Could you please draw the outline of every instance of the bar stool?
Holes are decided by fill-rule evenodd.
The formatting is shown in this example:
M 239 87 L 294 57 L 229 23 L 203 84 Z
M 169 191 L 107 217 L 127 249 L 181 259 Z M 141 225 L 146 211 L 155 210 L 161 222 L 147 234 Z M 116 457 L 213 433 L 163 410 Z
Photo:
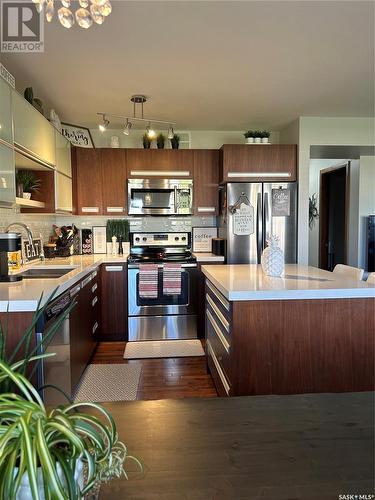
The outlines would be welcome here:
M 340 275 L 344 277 L 351 278 L 359 281 L 362 280 L 362 279 L 364 271 L 365 270 L 354 267 L 346 265 L 341 264 L 337 264 L 333 270 L 333 273 Z

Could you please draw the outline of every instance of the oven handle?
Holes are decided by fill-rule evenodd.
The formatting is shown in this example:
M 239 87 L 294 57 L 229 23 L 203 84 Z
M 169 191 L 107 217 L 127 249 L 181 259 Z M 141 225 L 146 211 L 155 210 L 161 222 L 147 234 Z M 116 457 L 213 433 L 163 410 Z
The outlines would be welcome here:
M 185 264 L 181 264 L 181 268 L 183 269 L 188 268 L 197 268 L 197 263 L 187 263 Z M 139 264 L 134 263 L 132 264 L 128 264 L 128 269 L 139 269 Z M 158 264 L 158 269 L 160 269 L 164 267 L 164 265 L 162 264 Z
M 174 186 L 174 210 L 176 214 L 178 210 L 177 203 L 177 186 Z

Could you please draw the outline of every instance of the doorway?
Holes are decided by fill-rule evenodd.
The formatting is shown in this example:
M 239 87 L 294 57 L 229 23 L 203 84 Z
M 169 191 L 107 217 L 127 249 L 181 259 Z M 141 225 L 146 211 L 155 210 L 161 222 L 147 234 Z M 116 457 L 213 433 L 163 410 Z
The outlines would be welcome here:
M 326 270 L 332 271 L 336 264 L 347 264 L 347 249 L 349 202 L 349 179 L 350 161 L 346 164 L 321 170 L 320 175 L 320 221 L 319 244 L 319 267 Z

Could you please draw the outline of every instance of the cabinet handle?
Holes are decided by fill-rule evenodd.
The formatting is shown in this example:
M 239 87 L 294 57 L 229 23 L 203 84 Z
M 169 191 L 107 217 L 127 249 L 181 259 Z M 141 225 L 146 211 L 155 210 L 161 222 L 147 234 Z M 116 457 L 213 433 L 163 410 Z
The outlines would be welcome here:
M 123 213 L 124 209 L 123 207 L 106 207 L 106 211 L 109 213 Z
M 99 211 L 99 207 L 81 207 L 81 211 L 84 213 L 98 213 Z
M 211 307 L 213 311 L 227 332 L 229 333 L 229 324 L 219 309 L 208 294 L 206 294 L 206 300 L 207 302 Z
M 70 297 L 72 298 L 78 294 L 81 289 L 81 287 L 82 286 L 78 285 L 73 289 L 72 289 L 70 293 Z
M 141 177 L 145 175 L 150 176 L 154 176 L 173 177 L 182 177 L 182 176 L 186 177 L 190 176 L 190 171 L 171 171 L 145 170 L 138 170 L 136 171 L 131 171 L 130 174 L 132 176 L 141 176 Z
M 215 297 L 217 300 L 221 302 L 221 303 L 228 312 L 230 311 L 230 303 L 222 296 L 221 296 L 220 292 L 216 292 L 213 287 L 208 280 L 207 282 L 206 280 L 206 285 L 207 287 Z
M 97 283 L 95 283 L 92 288 L 93 289 L 91 289 L 93 293 L 97 290 L 98 286 Z
M 207 340 L 207 346 L 208 352 L 212 359 L 218 374 L 220 378 L 224 388 L 227 394 L 229 394 L 230 388 L 225 375 L 220 365 L 215 353 L 209 340 Z
M 119 272 L 123 271 L 123 266 L 105 266 L 105 270 L 108 272 Z
M 98 322 L 95 322 L 95 323 L 92 329 L 92 333 L 94 334 L 97 329 L 99 325 L 98 326 Z
M 89 276 L 85 279 L 82 282 L 82 288 L 84 288 L 92 279 L 91 275 Z
M 98 301 L 98 297 L 96 295 L 92 301 L 92 307 L 94 307 Z
M 94 271 L 91 275 L 91 277 L 92 279 L 96 277 L 97 275 L 97 271 Z
M 227 353 L 229 353 L 229 344 L 228 342 L 221 331 L 217 323 L 208 309 L 206 309 L 206 312 L 207 318 L 215 332 L 220 341 Z
M 197 211 L 200 212 L 215 212 L 215 207 L 197 207 Z
M 245 178 L 243 177 L 250 178 L 262 178 L 260 177 L 269 178 L 278 177 L 283 178 L 287 178 L 291 177 L 291 173 L 289 172 L 228 172 L 227 177 L 236 178 Z

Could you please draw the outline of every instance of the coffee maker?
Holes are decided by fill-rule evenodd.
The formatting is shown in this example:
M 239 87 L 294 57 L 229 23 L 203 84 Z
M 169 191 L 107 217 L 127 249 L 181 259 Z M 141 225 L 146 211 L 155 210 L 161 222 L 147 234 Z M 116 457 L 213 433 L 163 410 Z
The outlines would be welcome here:
M 5 233 L 0 233 L 0 282 L 13 282 L 22 280 L 22 276 L 18 275 L 9 275 L 8 256 L 8 252 L 16 252 L 21 250 L 21 234 L 13 232 L 7 232 Z

